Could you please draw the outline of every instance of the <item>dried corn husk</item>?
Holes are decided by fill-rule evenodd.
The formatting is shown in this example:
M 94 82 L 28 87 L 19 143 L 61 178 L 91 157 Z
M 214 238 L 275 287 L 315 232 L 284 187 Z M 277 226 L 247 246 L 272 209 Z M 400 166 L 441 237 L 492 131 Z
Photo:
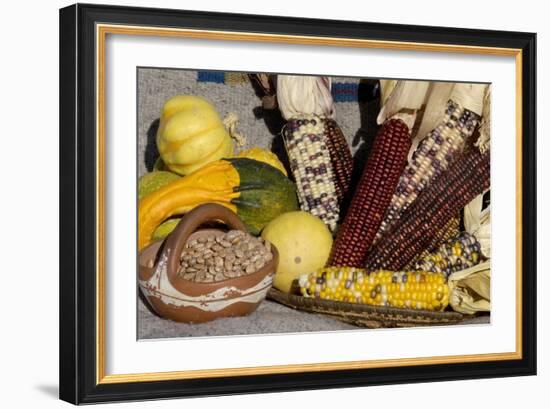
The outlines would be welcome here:
M 378 124 L 383 124 L 386 120 L 391 118 L 403 120 L 411 130 L 416 120 L 417 111 L 424 105 L 428 88 L 430 83 L 426 81 L 406 81 L 397 81 L 397 83 L 387 98 L 378 115 L 377 120 Z
M 472 314 L 483 311 L 490 311 L 490 262 L 484 262 L 468 269 L 456 272 L 450 275 L 448 279 L 450 294 L 449 303 L 455 311 L 465 314 Z
M 481 246 L 481 253 L 487 258 L 491 258 L 491 231 L 490 210 L 490 206 L 482 210 L 483 199 L 483 195 L 479 195 L 470 202 L 464 209 L 464 224 L 466 231 L 476 237 Z
M 279 75 L 277 78 L 277 96 L 279 107 L 285 119 L 289 119 L 301 116 L 307 114 L 311 114 L 333 118 L 335 114 L 334 105 L 331 93 L 331 77 L 307 76 Z
M 444 116 L 447 102 L 450 98 L 452 91 L 454 87 L 454 83 L 448 82 L 431 82 L 426 97 L 426 105 L 416 135 L 416 143 L 412 142 L 416 148 L 418 141 L 434 129 L 441 121 Z
M 380 104 L 383 105 L 385 104 L 396 86 L 398 82 L 398 80 L 380 80 L 380 96 L 381 94 Z
M 491 87 L 487 85 L 486 91 L 484 96 L 483 109 L 483 113 L 481 122 L 479 128 L 479 138 L 474 145 L 477 146 L 482 153 L 489 149 L 490 145 L 491 127 Z
M 455 83 L 449 98 L 479 115 L 483 115 L 483 109 L 485 93 L 488 86 L 487 84 Z

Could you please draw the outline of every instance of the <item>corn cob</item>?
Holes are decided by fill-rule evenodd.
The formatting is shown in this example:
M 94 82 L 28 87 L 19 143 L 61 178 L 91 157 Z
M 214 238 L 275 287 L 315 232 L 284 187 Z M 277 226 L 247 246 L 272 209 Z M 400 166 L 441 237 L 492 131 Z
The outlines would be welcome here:
M 319 117 L 315 115 L 305 115 L 299 118 L 293 118 L 288 121 L 286 132 L 284 132 L 285 147 L 290 161 L 291 170 L 296 182 L 298 197 L 301 209 L 318 217 L 328 226 L 331 231 L 335 230 L 338 219 L 339 210 L 334 177 L 329 151 L 327 147 L 324 125 Z
M 480 262 L 480 244 L 474 236 L 466 232 L 462 232 L 457 236 L 449 240 L 427 256 L 419 260 L 414 266 L 414 270 L 438 272 L 443 273 L 447 276 L 453 273 L 473 266 Z
M 330 155 L 335 181 L 335 189 L 339 204 L 341 204 L 349 188 L 351 180 L 353 167 L 353 159 L 350 148 L 341 129 L 333 119 L 327 118 L 322 118 L 325 126 L 326 143 Z
M 305 297 L 345 302 L 366 304 L 376 306 L 386 306 L 413 309 L 421 309 L 435 311 L 445 310 L 449 302 L 449 290 L 445 275 L 441 273 L 425 272 L 397 272 L 381 270 L 368 273 L 366 270 L 349 267 L 327 267 L 313 273 L 301 275 L 298 281 L 301 294 Z
M 480 153 L 478 149 L 472 148 L 463 154 L 452 163 L 448 170 L 435 179 L 404 212 L 398 222 L 369 252 L 366 257 L 366 268 L 371 269 L 381 269 L 400 270 L 427 248 L 437 231 L 444 227 L 453 216 L 470 201 L 490 187 L 490 162 L 489 153 Z
M 452 160 L 462 151 L 466 141 L 470 138 L 480 119 L 476 113 L 462 107 L 456 102 L 449 100 L 443 121 L 424 138 L 414 152 L 410 161 L 402 174 L 375 240 L 376 243 L 392 226 L 400 216 L 434 178 L 441 174 L 449 165 Z
M 365 263 L 365 255 L 371 244 L 379 227 L 386 209 L 391 199 L 396 184 L 405 165 L 407 155 L 411 144 L 409 129 L 402 120 L 390 119 L 384 123 L 377 133 L 370 156 L 366 164 L 343 222 L 339 229 L 328 265 L 339 266 L 363 267 Z
M 415 256 L 412 261 L 403 268 L 408 271 L 415 269 L 415 264 L 420 260 L 430 255 L 430 254 L 438 249 L 438 247 L 447 241 L 457 236 L 460 232 L 460 216 L 458 215 L 449 220 L 445 226 L 434 234 L 433 238 L 430 242 L 425 250 L 421 253 Z

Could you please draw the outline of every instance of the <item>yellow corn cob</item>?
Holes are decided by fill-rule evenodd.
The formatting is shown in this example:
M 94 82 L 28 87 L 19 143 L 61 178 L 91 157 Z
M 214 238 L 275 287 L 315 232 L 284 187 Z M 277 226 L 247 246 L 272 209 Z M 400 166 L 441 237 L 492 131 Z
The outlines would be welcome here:
M 449 291 L 445 275 L 441 273 L 425 272 L 398 272 L 381 270 L 368 273 L 366 270 L 352 267 L 328 267 L 320 269 L 316 272 L 302 275 L 299 280 L 300 292 L 304 297 L 317 298 L 328 300 L 367 304 L 375 306 L 387 306 L 411 309 L 420 309 L 434 311 L 443 311 L 449 303 Z

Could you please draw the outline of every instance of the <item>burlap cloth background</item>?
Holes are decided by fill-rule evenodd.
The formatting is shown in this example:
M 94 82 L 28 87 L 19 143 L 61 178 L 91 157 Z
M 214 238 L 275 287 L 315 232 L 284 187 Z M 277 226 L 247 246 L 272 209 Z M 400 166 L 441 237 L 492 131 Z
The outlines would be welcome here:
M 278 111 L 263 111 L 255 86 L 243 76 L 226 74 L 224 82 L 212 82 L 208 75 L 200 75 L 195 71 L 139 68 L 138 75 L 138 172 L 140 176 L 150 171 L 158 155 L 155 144 L 155 137 L 158 126 L 158 119 L 163 103 L 169 98 L 178 94 L 194 94 L 210 99 L 223 117 L 231 111 L 239 116 L 238 130 L 246 137 L 246 145 L 242 149 L 257 146 L 273 149 L 284 162 L 285 157 L 279 133 L 284 123 Z M 202 324 L 183 324 L 162 319 L 153 314 L 140 298 L 138 305 L 138 339 L 174 337 L 282 333 L 312 331 L 329 331 L 358 328 L 327 317 L 299 312 L 270 301 L 264 301 L 254 313 L 246 317 L 226 318 Z M 374 91 L 372 81 L 352 78 L 337 78 L 338 88 L 341 92 L 336 100 L 336 118 L 351 146 L 357 162 L 362 162 L 368 152 L 369 143 L 376 129 L 375 122 L 378 102 L 372 98 Z M 484 319 L 471 322 L 488 322 Z

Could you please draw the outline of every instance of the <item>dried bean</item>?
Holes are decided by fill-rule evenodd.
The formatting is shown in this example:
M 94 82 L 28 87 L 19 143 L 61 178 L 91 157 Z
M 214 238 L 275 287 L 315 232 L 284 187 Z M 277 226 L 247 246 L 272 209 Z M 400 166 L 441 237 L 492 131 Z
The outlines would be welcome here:
M 264 267 L 273 257 L 270 243 L 237 230 L 231 230 L 224 234 L 201 237 L 186 244 L 180 258 L 180 267 L 177 274 L 186 280 L 198 282 L 216 282 L 230 278 L 234 278 L 253 273 Z

